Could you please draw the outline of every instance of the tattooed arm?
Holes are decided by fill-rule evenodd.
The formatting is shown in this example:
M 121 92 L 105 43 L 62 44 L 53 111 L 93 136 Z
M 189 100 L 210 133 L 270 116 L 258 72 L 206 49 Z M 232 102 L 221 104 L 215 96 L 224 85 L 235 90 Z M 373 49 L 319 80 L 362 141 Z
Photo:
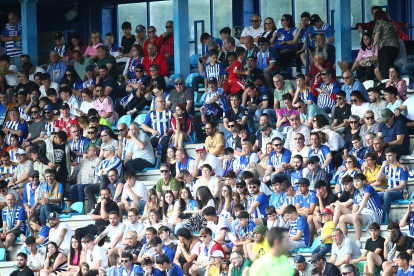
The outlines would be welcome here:
M 60 246 L 63 242 L 66 234 L 67 234 L 68 230 L 64 228 L 65 229 L 62 229 L 58 239 L 57 242 L 57 246 L 60 247 Z

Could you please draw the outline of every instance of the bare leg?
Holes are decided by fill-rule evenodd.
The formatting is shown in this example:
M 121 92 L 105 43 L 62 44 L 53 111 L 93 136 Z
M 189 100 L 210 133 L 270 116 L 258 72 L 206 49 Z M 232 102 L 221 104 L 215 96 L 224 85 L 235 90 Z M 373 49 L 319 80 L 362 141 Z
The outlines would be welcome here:
M 306 66 L 306 52 L 303 52 L 300 56 L 301 59 L 304 66 Z
M 313 222 L 315 226 L 315 230 L 317 230 L 321 228 L 322 228 L 322 224 L 321 217 L 319 216 L 313 216 Z
M 252 254 L 253 242 L 246 244 L 246 248 L 249 258 L 253 257 L 252 256 Z
M 113 248 L 108 251 L 108 259 L 111 266 L 115 266 L 116 264 L 116 258 L 118 255 L 118 248 Z
M 334 213 L 333 221 L 335 225 L 337 225 L 339 221 L 339 219 L 342 215 L 351 214 L 351 210 L 346 207 L 342 205 L 337 205 L 339 206 L 336 206 Z
M 309 215 L 307 219 L 307 220 L 309 227 L 310 232 L 309 233 L 309 243 L 311 246 L 314 240 L 315 228 L 315 224 L 314 226 L 313 220 L 314 216 L 313 215 Z
M 9 233 L 6 237 L 5 244 L 5 246 L 6 252 L 11 245 L 12 245 L 15 238 L 15 235 L 11 233 Z
M 123 212 L 124 209 L 125 211 L 125 204 L 121 202 L 118 202 L 117 204 L 119 208 L 119 217 L 122 218 Z
M 378 67 L 374 69 L 374 73 L 377 78 L 380 82 L 383 80 L 381 73 L 379 71 L 379 67 Z
M 375 266 L 374 265 L 376 264 L 380 267 L 382 260 L 380 256 L 373 252 L 369 252 L 367 256 L 367 262 L 366 267 L 367 265 L 367 271 L 365 271 L 365 266 L 364 268 L 364 272 L 369 272 L 374 273 Z
M 50 270 L 45 269 L 41 269 L 40 272 L 40 276 L 48 276 L 50 272 L 48 271 Z
M 347 224 L 353 225 L 353 222 L 351 218 L 347 215 L 342 215 L 339 220 L 340 228 L 342 230 L 343 234 L 347 235 L 348 229 Z
M 354 228 L 356 236 L 356 240 L 359 241 L 361 237 L 362 227 L 363 222 L 363 218 L 362 215 L 358 215 L 354 214 L 352 215 Z

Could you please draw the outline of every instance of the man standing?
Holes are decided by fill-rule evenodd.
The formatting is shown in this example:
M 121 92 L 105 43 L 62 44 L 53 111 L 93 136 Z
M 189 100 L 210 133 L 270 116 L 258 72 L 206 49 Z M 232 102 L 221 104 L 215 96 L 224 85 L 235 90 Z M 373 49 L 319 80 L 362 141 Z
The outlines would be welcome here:
M 72 53 L 73 58 L 75 62 L 74 63 L 74 68 L 77 73 L 79 77 L 82 81 L 86 79 L 85 73 L 86 69 L 87 66 L 90 65 L 94 68 L 96 67 L 95 63 L 91 59 L 87 57 L 83 57 L 83 56 L 78 50 L 74 50 Z
M 185 82 L 183 78 L 181 76 L 174 80 L 175 88 L 170 93 L 166 104 L 167 108 L 175 112 L 177 104 L 182 104 L 185 106 L 187 113 L 193 115 L 195 114 L 194 107 L 194 91 L 190 88 L 185 86 Z
M 351 105 L 347 103 L 346 93 L 343 91 L 338 91 L 336 95 L 336 99 L 337 103 L 332 113 L 333 117 L 333 122 L 331 125 L 332 129 L 340 134 L 342 134 L 345 129 L 349 124 L 349 117 L 352 115 L 351 110 Z
M 126 150 L 126 155 L 124 160 L 124 164 L 128 170 L 133 171 L 141 171 L 148 167 L 153 167 L 155 164 L 155 158 L 153 148 L 151 144 L 150 140 L 147 134 L 143 130 L 142 133 L 139 129 L 139 125 L 135 122 L 130 124 L 130 129 L 128 133 L 131 138 L 132 139 L 128 142 L 128 146 Z
M 116 152 L 116 156 L 122 160 L 123 161 L 124 161 L 127 153 L 127 149 L 129 145 L 130 141 L 132 141 L 132 137 L 128 137 L 128 126 L 124 123 L 122 123 L 118 125 L 118 133 L 119 131 L 118 138 L 118 148 Z
M 364 97 L 369 103 L 370 99 L 370 98 L 367 91 L 364 86 L 360 81 L 355 79 L 353 73 L 348 70 L 343 73 L 344 84 L 341 89 L 343 91 L 346 93 L 346 99 L 349 104 L 351 101 L 351 93 L 356 90 L 360 91 Z
M 208 122 L 205 127 L 205 129 L 207 136 L 205 143 L 206 148 L 207 152 L 212 154 L 216 156 L 221 156 L 226 145 L 226 141 L 223 135 L 220 133 L 216 131 L 216 124 L 213 122 Z
M 58 83 L 59 84 L 61 84 L 65 74 L 67 67 L 68 69 L 68 64 L 61 60 L 58 52 L 54 50 L 50 52 L 50 63 L 47 68 L 46 71 L 51 76 L 51 80 Z
M 336 94 L 341 90 L 340 85 L 337 81 L 332 78 L 332 72 L 328 69 L 324 68 L 322 71 L 315 76 L 315 81 L 312 86 L 312 92 L 313 96 L 318 98 L 317 102 L 317 106 L 322 109 L 327 113 L 331 113 L 333 106 L 336 105 Z M 321 76 L 322 78 L 323 82 L 319 82 Z M 330 120 L 330 124 L 332 124 L 332 120 Z
M 169 72 L 170 71 L 174 70 L 174 39 L 173 22 L 172 20 L 168 20 L 165 25 L 166 31 L 165 33 L 155 39 L 154 42 L 159 50 L 159 54 L 163 55 L 167 60 Z
M 26 231 L 26 224 L 25 226 L 26 216 L 24 210 L 21 206 L 18 206 L 16 202 L 16 198 L 14 194 L 7 194 L 6 199 L 7 207 L 2 210 L 2 214 L 3 228 L 2 232 L 0 236 L 1 237 L 0 242 L 0 247 L 5 249 L 7 251 L 9 247 L 13 244 L 14 240 Z M 2 242 L 5 241 L 5 244 Z
M 268 231 L 267 238 L 270 247 L 269 251 L 255 262 L 253 264 L 250 269 L 249 274 L 254 275 L 270 276 L 275 274 L 276 272 L 281 275 L 292 276 L 293 272 L 292 267 L 286 255 L 282 255 L 289 250 L 289 246 L 288 231 L 286 228 L 274 227 Z
M 59 131 L 56 136 L 52 136 L 44 141 L 41 145 L 39 151 L 38 157 L 39 161 L 48 166 L 57 172 L 56 179 L 59 183 L 61 183 L 65 186 L 68 176 L 71 171 L 70 148 L 69 142 L 67 140 L 67 134 L 63 131 Z
M 40 188 L 39 173 L 37 170 L 34 170 L 30 171 L 29 176 L 30 183 L 26 184 L 23 194 L 23 206 L 26 212 L 28 220 L 29 220 L 34 216 L 38 216 L 39 214 L 39 210 L 34 208 L 35 207 L 35 203 L 39 200 L 40 192 Z
M 249 26 L 245 27 L 241 34 L 240 41 L 241 44 L 246 44 L 247 42 L 246 36 L 250 36 L 254 39 L 255 45 L 258 45 L 258 40 L 265 31 L 264 30 L 263 26 L 261 26 L 261 22 L 262 22 L 260 14 L 256 13 L 254 14 L 253 14 L 251 18 L 252 26 Z
M 9 23 L 6 24 L 1 34 L 1 41 L 5 43 L 5 53 L 11 57 L 11 63 L 20 68 L 20 56 L 22 53 L 22 28 L 20 20 L 14 11 L 11 11 L 8 15 L 8 19 Z

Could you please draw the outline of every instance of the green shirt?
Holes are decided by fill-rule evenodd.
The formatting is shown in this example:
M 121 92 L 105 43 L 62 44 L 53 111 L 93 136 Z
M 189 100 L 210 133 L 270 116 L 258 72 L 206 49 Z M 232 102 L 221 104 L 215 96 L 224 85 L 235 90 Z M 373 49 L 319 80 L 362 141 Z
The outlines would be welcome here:
M 99 124 L 102 125 L 106 126 L 107 127 L 113 131 L 111 123 L 106 119 L 100 116 L 100 119 Z
M 276 276 L 274 275 L 293 276 L 293 271 L 292 267 L 286 255 L 282 255 L 278 258 L 271 254 L 267 253 L 255 261 L 251 267 L 249 271 L 249 276 Z
M 280 90 L 276 88 L 274 90 L 274 98 L 277 99 L 278 99 L 280 107 L 281 108 L 285 108 L 285 105 L 282 99 L 282 96 L 285 94 L 289 93 L 290 89 L 291 90 L 295 91 L 295 89 L 292 83 L 288 82 L 285 82 L 282 90 Z
M 103 65 L 112 64 L 112 67 L 108 74 L 110 76 L 115 80 L 119 79 L 118 78 L 117 67 L 116 60 L 113 56 L 108 53 L 106 57 L 103 59 L 98 59 L 97 64 L 98 69 L 99 67 L 99 66 Z
M 74 68 L 78 75 L 81 80 L 84 80 L 85 74 L 85 70 L 86 66 L 90 65 L 95 68 L 96 66 L 95 62 L 89 58 L 88 57 L 84 57 L 84 60 L 83 64 L 81 64 L 77 62 L 74 63 Z
M 87 153 L 87 149 L 88 151 L 89 147 L 94 146 L 101 146 L 102 142 L 102 139 L 100 138 L 98 138 L 95 143 L 92 143 L 92 141 L 90 141 L 85 145 L 84 149 L 84 153 Z
M 249 259 L 247 259 L 249 258 L 245 259 L 241 267 L 239 268 L 241 269 L 238 269 L 234 267 L 233 268 L 231 272 L 232 276 L 242 276 L 243 272 L 246 267 L 250 267 L 251 266 L 253 262 Z
M 164 181 L 165 180 L 161 178 L 161 179 L 157 181 L 156 188 L 156 192 L 158 192 L 162 193 L 163 196 L 167 190 L 176 191 L 180 190 L 182 187 L 181 183 L 175 178 L 171 176 L 170 176 L 169 180 L 165 185 Z
M 331 117 L 329 117 L 327 113 L 321 108 L 313 104 L 306 104 L 307 106 L 307 112 L 305 115 L 304 113 L 300 114 L 300 118 L 304 118 L 307 122 L 309 119 L 309 118 L 314 117 L 317 115 L 324 115 L 327 119 L 328 120 L 330 125 L 331 125 L 333 121 Z

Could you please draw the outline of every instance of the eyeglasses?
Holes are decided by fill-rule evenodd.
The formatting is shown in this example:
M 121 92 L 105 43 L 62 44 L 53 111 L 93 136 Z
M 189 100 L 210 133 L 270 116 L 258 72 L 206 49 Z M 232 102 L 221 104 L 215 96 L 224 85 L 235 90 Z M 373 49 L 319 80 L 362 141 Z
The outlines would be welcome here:
M 247 60 L 248 63 L 254 63 L 256 61 L 254 60 L 250 59 L 252 60 Z
M 236 189 L 240 189 L 245 187 L 244 186 L 236 186 Z
M 182 82 L 179 82 L 175 83 L 175 85 L 183 85 L 183 83 Z
M 158 71 L 155 69 L 149 69 L 149 71 L 153 72 L 154 71 Z
M 37 111 L 31 111 L 31 114 L 35 114 L 39 112 Z
M 167 170 L 160 170 L 160 173 L 167 173 L 169 171 Z
M 96 92 L 103 92 L 105 90 L 98 89 L 100 90 L 96 90 Z
M 295 137 L 294 140 L 302 140 L 304 138 L 302 137 Z
M 110 177 L 112 177 L 116 176 L 116 174 L 113 174 L 111 175 L 107 175 L 108 179 Z M 128 215 L 128 217 L 129 217 L 129 216 Z
M 89 134 L 95 134 L 97 132 L 86 132 Z
M 251 20 L 251 22 L 255 22 L 253 23 L 259 22 L 259 20 Z
M 101 135 L 101 137 L 106 137 L 110 135 L 108 135 Z
M 32 176 L 30 177 L 32 178 L 39 178 L 39 175 L 34 175 Z
M 345 79 L 350 79 L 352 77 L 350 76 L 346 77 L 343 78 Z
M 316 122 L 316 119 L 314 119 L 313 122 Z
M 365 117 L 366 120 L 370 120 L 375 118 L 372 116 L 370 117 Z
M 351 100 L 351 102 L 355 103 L 359 100 Z
M 282 144 L 273 144 L 273 146 L 277 147 L 282 146 Z
M 100 37 L 96 36 L 91 36 L 91 39 L 98 39 Z
M 122 129 L 118 129 L 118 131 L 123 131 L 127 129 L 128 128 L 120 128 Z
M 273 24 L 270 22 L 266 22 L 263 24 L 268 25 Z
M 151 31 L 148 31 L 148 33 L 155 33 L 155 30 Z
M 229 125 L 229 128 L 231 128 L 235 127 L 235 125 Z
M 342 97 L 336 97 L 336 100 L 342 100 L 344 98 Z
M 281 19 L 282 22 L 288 20 L 286 19 Z
M 258 43 L 258 46 L 264 46 L 266 44 L 264 43 Z
M 343 162 L 345 163 L 352 163 L 354 161 L 350 160 L 346 160 L 346 161 Z
M 135 72 L 142 72 L 142 70 L 135 70 Z
M 302 108 L 301 106 L 297 106 L 299 107 L 294 107 L 295 110 L 298 110 Z
M 171 26 L 165 26 L 165 28 L 173 28 L 172 24 Z
M 357 121 L 350 121 L 350 124 L 357 124 L 359 122 Z
M 42 112 L 45 114 L 51 114 L 51 112 Z
M 66 74 L 66 77 L 71 77 L 73 75 L 71 74 Z

